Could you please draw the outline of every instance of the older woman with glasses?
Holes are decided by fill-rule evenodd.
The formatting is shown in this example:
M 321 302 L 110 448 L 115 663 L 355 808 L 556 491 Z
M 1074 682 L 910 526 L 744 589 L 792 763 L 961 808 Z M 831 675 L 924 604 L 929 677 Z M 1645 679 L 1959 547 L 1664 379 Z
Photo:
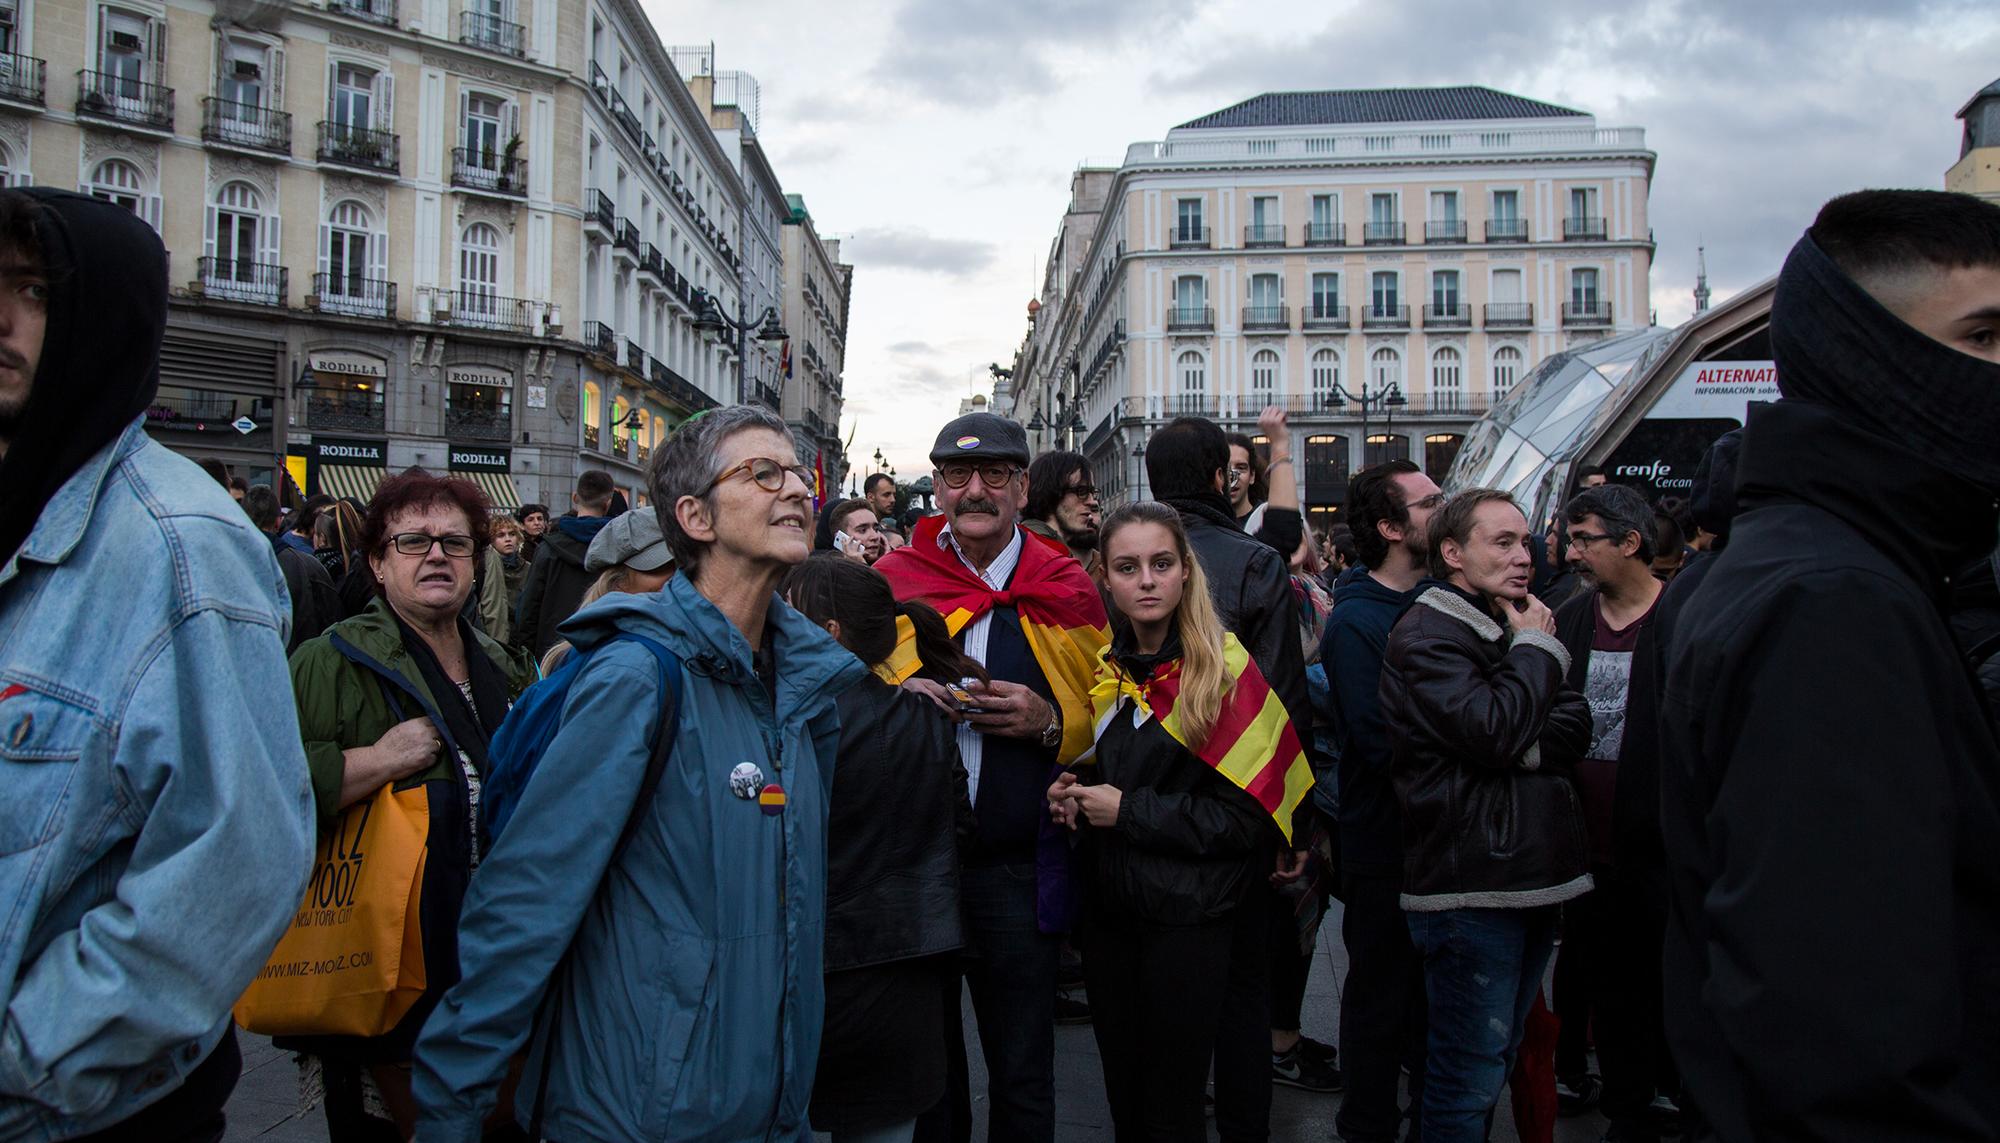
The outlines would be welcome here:
M 532 660 L 488 637 L 460 615 L 474 584 L 475 560 L 488 542 L 488 504 L 471 483 L 412 471 L 382 484 L 362 525 L 360 543 L 377 596 L 366 609 L 299 647 L 291 659 L 294 690 L 323 832 L 347 809 L 377 796 L 384 786 L 424 789 L 430 814 L 419 909 L 406 914 L 404 925 L 419 926 L 427 991 L 395 1028 L 380 1036 L 317 1036 L 278 1044 L 301 1050 L 308 1098 L 322 1089 L 331 1139 L 407 1139 L 416 1124 L 408 1065 L 418 1029 L 457 974 L 453 929 L 467 880 L 482 855 L 476 815 L 489 742 L 516 696 L 536 678 Z
M 515 1107 L 532 1138 L 803 1140 L 821 1033 L 828 801 L 839 729 L 835 698 L 867 672 L 828 632 L 775 597 L 775 587 L 811 550 L 810 471 L 798 462 L 785 422 L 757 406 L 727 406 L 685 422 L 651 460 L 649 494 L 678 573 L 657 592 L 605 595 L 561 626 L 581 657 L 559 724 L 509 822 L 473 881 L 458 932 L 463 980 L 444 998 L 418 1046 L 416 1087 L 425 1139 L 476 1139 L 515 1051 L 529 1044 L 528 1066 Z

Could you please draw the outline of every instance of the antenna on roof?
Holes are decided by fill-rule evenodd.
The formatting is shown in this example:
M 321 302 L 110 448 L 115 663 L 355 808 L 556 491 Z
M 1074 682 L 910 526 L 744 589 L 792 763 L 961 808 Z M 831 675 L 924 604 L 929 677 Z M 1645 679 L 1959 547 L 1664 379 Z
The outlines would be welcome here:
M 1699 314 L 1707 311 L 1710 303 L 1711 292 L 1708 285 L 1705 264 L 1705 245 L 1698 245 L 1698 270 L 1697 283 L 1694 290 L 1695 312 Z

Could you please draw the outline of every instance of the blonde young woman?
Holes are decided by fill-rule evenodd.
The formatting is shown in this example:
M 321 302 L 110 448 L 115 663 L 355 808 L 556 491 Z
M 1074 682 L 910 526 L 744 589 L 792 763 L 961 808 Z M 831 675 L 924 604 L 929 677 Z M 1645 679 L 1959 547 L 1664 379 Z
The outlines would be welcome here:
M 1116 1136 L 1119 1141 L 1206 1141 L 1202 1095 L 1221 1019 L 1232 956 L 1263 956 L 1262 896 L 1251 892 L 1266 874 L 1269 855 L 1311 784 L 1310 772 L 1284 708 L 1233 635 L 1224 632 L 1177 512 L 1159 503 L 1143 502 L 1116 509 L 1102 524 L 1099 542 L 1105 583 L 1119 617 L 1092 696 L 1098 720 L 1094 749 L 1048 789 L 1051 815 L 1077 832 L 1086 974 Z

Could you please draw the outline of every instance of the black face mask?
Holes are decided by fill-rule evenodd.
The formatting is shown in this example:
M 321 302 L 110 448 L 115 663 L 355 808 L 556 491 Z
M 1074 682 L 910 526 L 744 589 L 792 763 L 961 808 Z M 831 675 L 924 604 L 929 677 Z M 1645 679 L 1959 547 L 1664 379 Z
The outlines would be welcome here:
M 35 228 L 50 289 L 44 338 L 32 391 L 15 425 L 7 455 L 0 463 L 0 565 L 11 559 L 32 531 L 46 503 L 93 455 L 115 440 L 151 405 L 158 385 L 158 363 L 166 312 L 166 256 L 158 235 L 130 211 L 111 202 L 64 191 L 36 188 L 0 192 L 31 201 L 38 212 Z
M 1901 320 L 1849 278 L 1818 246 L 1808 232 L 1791 250 L 1777 284 L 1769 331 L 1780 387 L 1785 396 L 1823 404 L 1844 419 L 1937 463 L 1992 494 L 2000 495 L 2000 367 L 1941 344 Z

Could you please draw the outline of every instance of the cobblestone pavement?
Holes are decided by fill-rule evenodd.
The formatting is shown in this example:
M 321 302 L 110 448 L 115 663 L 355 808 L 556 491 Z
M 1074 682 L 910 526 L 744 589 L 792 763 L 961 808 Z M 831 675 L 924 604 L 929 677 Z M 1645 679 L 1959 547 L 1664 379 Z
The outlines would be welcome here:
M 244 1074 L 230 1102 L 227 1143 L 328 1143 L 323 1116 L 317 1109 L 308 1116 L 297 1117 L 296 1071 L 289 1056 L 274 1049 L 262 1037 L 243 1035 Z M 1109 1117 L 1101 1092 L 1101 1074 L 1094 1036 L 1088 1026 L 1057 1028 L 1057 1143 L 1092 1143 L 1111 1140 Z M 1328 1042 L 1337 1042 L 1339 984 L 1345 972 L 1345 956 L 1338 940 L 1340 907 L 1336 901 L 1328 917 L 1309 986 L 1305 1015 L 1305 1033 Z M 1322 1143 L 1334 1139 L 1333 1122 L 1340 1103 L 1338 1095 L 1316 1095 L 1280 1087 L 1274 1093 L 1272 1143 Z M 1559 1122 L 1557 1143 L 1596 1143 L 1605 1129 L 1604 1120 L 1595 1115 Z M 1492 1133 L 1493 1143 L 1519 1143 L 1504 1099 Z M 984 1080 L 971 1024 L 969 1000 L 966 1004 L 975 1093 L 983 1092 Z M 984 1140 L 984 1098 L 975 1098 L 975 1140 Z

